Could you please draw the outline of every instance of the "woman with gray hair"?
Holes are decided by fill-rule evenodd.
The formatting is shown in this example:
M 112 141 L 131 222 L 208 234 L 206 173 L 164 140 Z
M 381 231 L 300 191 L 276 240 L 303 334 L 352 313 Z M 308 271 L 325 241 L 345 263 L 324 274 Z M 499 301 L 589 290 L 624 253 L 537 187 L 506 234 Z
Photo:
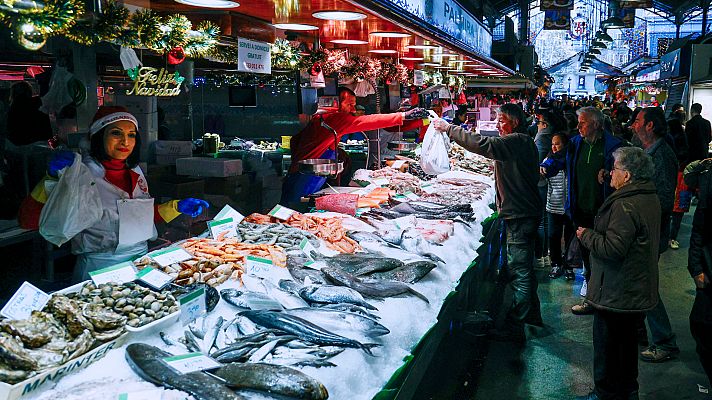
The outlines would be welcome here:
M 642 321 L 645 311 L 653 309 L 658 300 L 658 270 L 657 265 L 660 228 L 660 206 L 655 186 L 651 180 L 654 173 L 652 158 L 639 148 L 625 147 L 617 149 L 613 154 L 614 160 L 610 184 L 615 190 L 603 203 L 598 211 L 593 228 L 578 228 L 577 233 L 582 245 L 590 250 L 591 264 L 591 276 L 585 301 L 594 308 L 593 338 L 594 354 L 594 391 L 578 399 L 624 399 L 637 398 L 638 384 L 638 368 L 637 327 Z

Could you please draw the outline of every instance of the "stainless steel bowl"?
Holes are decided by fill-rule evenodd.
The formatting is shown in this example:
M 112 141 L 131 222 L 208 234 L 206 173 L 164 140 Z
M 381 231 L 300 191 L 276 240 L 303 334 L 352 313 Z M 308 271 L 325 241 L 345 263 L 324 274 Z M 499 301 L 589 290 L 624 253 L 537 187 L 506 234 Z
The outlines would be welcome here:
M 415 150 L 417 148 L 418 144 L 413 142 L 401 141 L 393 141 L 388 143 L 388 149 L 401 152 L 411 152 Z
M 310 174 L 322 176 L 332 176 L 342 172 L 344 168 L 344 162 L 336 162 L 332 159 L 307 159 L 299 161 L 299 171 L 306 174 Z

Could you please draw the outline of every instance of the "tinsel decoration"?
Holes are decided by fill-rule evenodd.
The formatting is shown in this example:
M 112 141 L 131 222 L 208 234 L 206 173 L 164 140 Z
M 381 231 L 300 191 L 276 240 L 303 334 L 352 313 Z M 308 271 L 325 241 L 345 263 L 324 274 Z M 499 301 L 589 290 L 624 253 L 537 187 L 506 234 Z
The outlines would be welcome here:
M 340 71 L 340 78 L 344 79 L 348 79 L 350 78 L 356 80 L 357 82 L 365 80 L 370 81 L 375 81 L 379 76 L 381 69 L 381 63 L 379 60 L 364 56 L 356 55 L 352 55 Z
M 217 61 L 225 63 L 238 63 L 238 50 L 237 46 L 232 46 L 216 45 L 206 53 L 208 57 Z
M 275 42 L 271 47 L 271 59 L 273 68 L 283 70 L 294 70 L 298 68 L 302 58 L 302 56 L 297 48 L 291 45 L 288 40 L 277 38 Z
M 209 21 L 201 21 L 198 25 L 196 30 L 188 33 L 186 42 L 183 48 L 186 56 L 194 58 L 204 58 L 210 54 L 211 50 L 217 47 L 217 38 L 220 31 L 218 27 Z
M 408 69 L 405 65 L 395 62 L 391 59 L 383 59 L 380 63 L 380 67 L 379 78 L 383 80 L 387 84 L 398 83 L 405 84 L 409 82 L 410 78 L 408 71 Z
M 100 41 L 117 42 L 122 35 L 130 15 L 130 13 L 128 9 L 114 1 L 107 1 L 102 8 L 103 12 L 96 15 L 94 20 L 83 20 L 79 21 L 65 33 L 66 38 L 83 45 L 90 46 L 99 43 Z
M 76 0 L 47 0 L 42 7 L 26 7 L 27 2 L 17 2 L 10 0 L 0 0 L 0 22 L 10 27 L 18 43 L 32 50 L 39 49 L 48 37 L 62 34 L 69 28 L 74 25 L 83 12 L 83 2 Z
M 322 71 L 324 75 L 329 75 L 339 71 L 347 64 L 347 60 L 345 58 L 345 52 L 340 50 L 331 50 L 323 48 L 319 48 L 310 52 L 309 54 L 302 57 L 299 69 L 306 70 L 313 74 L 317 74 Z

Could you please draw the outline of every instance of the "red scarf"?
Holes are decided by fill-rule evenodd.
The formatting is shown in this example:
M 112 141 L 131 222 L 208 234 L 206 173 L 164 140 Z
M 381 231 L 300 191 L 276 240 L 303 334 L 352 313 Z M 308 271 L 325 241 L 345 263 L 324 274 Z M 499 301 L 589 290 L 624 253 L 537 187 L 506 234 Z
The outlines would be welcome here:
M 124 160 L 108 159 L 110 160 L 101 161 L 102 166 L 105 168 L 105 178 L 111 183 L 127 193 L 132 197 L 133 189 L 136 183 L 136 179 L 133 178 L 131 169 L 129 169 Z

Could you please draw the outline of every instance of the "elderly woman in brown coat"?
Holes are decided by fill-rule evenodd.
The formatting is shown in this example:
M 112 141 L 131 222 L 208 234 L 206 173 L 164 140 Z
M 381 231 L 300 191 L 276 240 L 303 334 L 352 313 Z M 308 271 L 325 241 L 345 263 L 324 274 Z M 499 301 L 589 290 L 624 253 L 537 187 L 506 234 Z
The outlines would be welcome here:
M 655 186 L 651 180 L 654 174 L 654 167 L 651 157 L 640 148 L 624 147 L 613 152 L 614 161 L 610 184 L 616 191 L 607 198 L 599 209 L 592 229 L 579 227 L 577 234 L 583 245 L 591 251 L 591 276 L 585 301 L 594 307 L 593 339 L 594 351 L 594 391 L 578 399 L 612 399 L 621 400 L 638 399 L 638 356 L 636 327 L 643 320 L 644 312 L 653 308 L 658 300 L 658 269 L 657 265 L 660 228 L 660 206 Z

